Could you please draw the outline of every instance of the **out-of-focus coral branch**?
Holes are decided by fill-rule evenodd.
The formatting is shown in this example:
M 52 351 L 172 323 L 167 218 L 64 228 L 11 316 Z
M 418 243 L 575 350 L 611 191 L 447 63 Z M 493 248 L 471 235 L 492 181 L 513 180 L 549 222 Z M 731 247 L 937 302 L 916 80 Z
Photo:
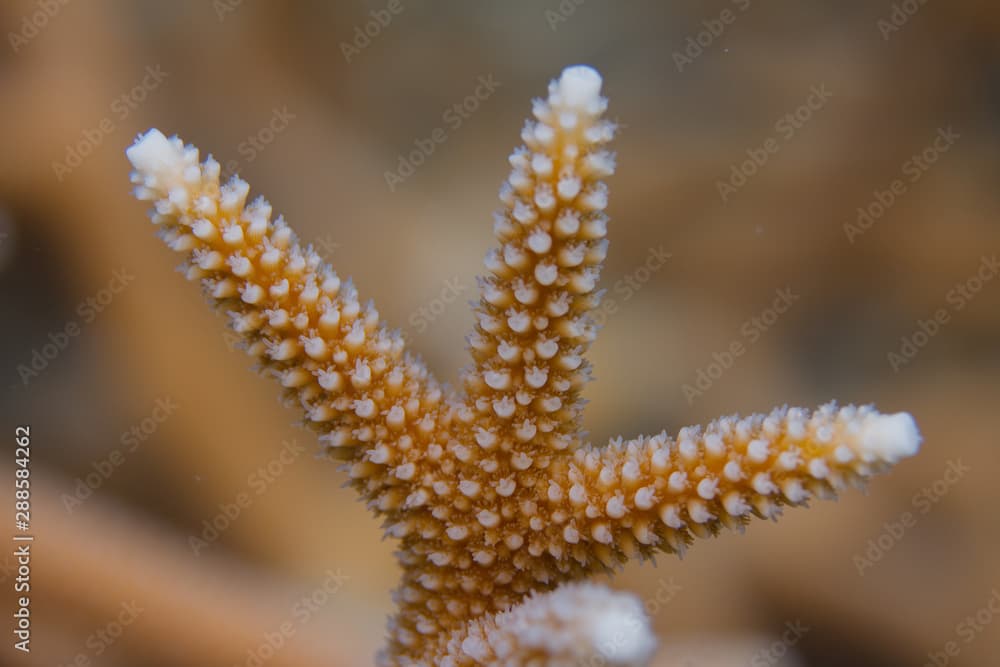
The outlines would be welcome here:
M 237 566 L 224 557 L 202 556 L 196 560 L 180 535 L 156 528 L 148 521 L 102 498 L 91 498 L 85 508 L 68 515 L 59 495 L 72 484 L 36 468 L 31 477 L 35 515 L 39 516 L 33 564 L 38 574 L 37 608 L 43 620 L 47 609 L 73 610 L 90 618 L 114 619 L 123 603 L 134 602 L 145 611 L 124 637 L 126 651 L 129 635 L 134 635 L 170 664 L 186 664 L 191 655 L 210 664 L 228 664 L 246 659 L 248 651 L 256 650 L 283 620 L 275 610 L 288 609 L 287 595 L 282 595 L 277 581 L 269 584 L 259 573 Z M 310 640 L 304 631 L 293 641 L 284 642 L 267 664 L 294 667 L 316 665 L 349 667 L 365 661 L 343 644 Z M 0 466 L 0 475 L 12 480 L 14 471 L 7 465 Z M 73 656 L 52 656 L 58 663 Z
M 441 662 L 442 667 L 455 667 L 475 659 L 475 664 L 492 665 L 544 665 L 548 667 L 576 667 L 580 665 L 598 664 L 610 667 L 641 667 L 646 666 L 656 646 L 647 616 L 640 601 L 631 594 L 614 592 L 603 586 L 591 584 L 568 584 L 551 592 L 534 595 L 509 611 L 473 621 L 448 639 L 447 656 Z

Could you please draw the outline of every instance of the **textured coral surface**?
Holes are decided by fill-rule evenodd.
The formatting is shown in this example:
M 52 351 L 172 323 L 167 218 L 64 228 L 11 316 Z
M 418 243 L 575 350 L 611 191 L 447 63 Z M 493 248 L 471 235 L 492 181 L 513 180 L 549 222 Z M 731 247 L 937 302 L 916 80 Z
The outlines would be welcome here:
M 591 371 L 584 355 L 597 333 L 591 313 L 599 303 L 598 278 L 608 247 L 607 189 L 602 180 L 614 171 L 614 156 L 605 149 L 616 128 L 602 117 L 607 107 L 596 70 L 570 67 L 549 85 L 548 100 L 536 100 L 500 196 L 503 206 L 493 217 L 499 246 L 487 254 L 475 331 L 467 339 L 474 363 L 462 374 L 463 393 L 448 393 L 404 347 L 402 336 L 384 326 L 372 303 L 363 304 L 352 282 L 342 279 L 259 198 L 248 203 L 249 186 L 237 177 L 221 186 L 219 164 L 178 140 L 151 129 L 128 150 L 137 197 L 154 203 L 153 220 L 168 246 L 187 255 L 186 277 L 199 281 L 210 302 L 226 313 L 262 372 L 279 380 L 289 404 L 299 405 L 331 457 L 341 460 L 352 484 L 396 540 L 404 578 L 394 594 L 400 610 L 389 626 L 389 645 L 380 658 L 384 665 L 568 664 L 598 655 L 608 664 L 643 665 L 654 647 L 642 609 L 632 597 L 589 585 L 554 588 L 659 552 L 682 552 L 693 537 L 714 535 L 724 526 L 741 528 L 752 516 L 775 518 L 783 505 L 802 505 L 814 497 L 828 497 L 916 452 L 921 438 L 909 414 L 883 415 L 868 407 L 779 408 L 767 415 L 722 418 L 707 425 L 595 447 L 581 433 L 582 389 Z

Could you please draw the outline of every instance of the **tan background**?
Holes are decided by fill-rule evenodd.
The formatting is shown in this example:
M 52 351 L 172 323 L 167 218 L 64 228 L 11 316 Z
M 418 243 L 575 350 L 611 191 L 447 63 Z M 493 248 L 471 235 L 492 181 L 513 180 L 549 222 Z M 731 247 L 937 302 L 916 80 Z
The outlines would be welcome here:
M 33 426 L 35 559 L 33 565 L 34 649 L 29 659 L 0 648 L 5 665 L 63 665 L 79 654 L 102 666 L 239 665 L 333 569 L 348 579 L 265 665 L 368 665 L 381 639 L 397 574 L 388 543 L 332 465 L 312 460 L 315 442 L 275 400 L 274 386 L 247 371 L 248 361 L 225 344 L 223 324 L 182 279 L 130 193 L 123 151 L 136 133 L 154 125 L 240 166 L 239 172 L 377 303 L 386 320 L 405 329 L 440 378 L 455 378 L 482 256 L 490 245 L 490 212 L 531 100 L 567 63 L 588 62 L 602 71 L 620 131 L 618 173 L 611 182 L 612 247 L 603 282 L 619 303 L 592 352 L 596 369 L 587 421 L 595 439 L 677 428 L 722 414 L 838 400 L 913 412 L 927 441 L 921 455 L 862 492 L 695 546 L 686 558 L 630 567 L 615 582 L 648 600 L 662 644 L 658 666 L 758 665 L 791 621 L 810 628 L 778 665 L 919 665 L 953 639 L 961 653 L 950 665 L 994 665 L 1000 646 L 1000 618 L 970 639 L 956 627 L 1000 589 L 1000 521 L 997 514 L 1000 280 L 994 280 L 957 313 L 945 295 L 976 272 L 982 256 L 1000 253 L 1000 12 L 986 2 L 931 0 L 884 40 L 877 23 L 892 14 L 891 2 L 566 2 L 555 24 L 556 2 L 401 2 L 402 11 L 348 63 L 340 47 L 382 2 L 238 2 L 149 2 L 67 2 L 15 51 L 9 40 L 40 7 L 37 2 L 5 1 L 0 12 L 0 239 L 3 429 L 25 422 Z M 843 226 L 946 126 L 961 137 L 867 232 L 849 243 Z M 291 438 L 307 448 L 199 558 L 186 543 Z M 801 298 L 692 405 L 681 391 L 786 286 Z M 26 387 L 16 371 L 100 291 L 122 267 L 135 279 Z M 167 397 L 180 406 L 71 514 L 61 499 Z M 781 149 L 725 204 L 715 184 L 771 136 Z M 392 193 L 383 175 L 437 127 L 447 127 L 447 141 Z M 909 363 L 894 373 L 886 357 L 941 307 L 952 317 Z M 444 125 L 441 114 L 490 74 L 501 84 L 457 130 Z M 681 72 L 672 57 L 726 7 L 736 18 Z M 907 511 L 916 521 L 862 577 L 854 559 Z M 833 94 L 787 142 L 774 125 L 822 84 Z M 660 245 L 673 257 L 628 301 L 613 289 Z M 132 600 L 145 611 L 98 657 L 91 637 Z M 60 181 L 52 167 L 107 117 L 101 145 Z M 239 146 L 285 107 L 295 118 L 249 161 Z M 970 469 L 924 514 L 916 497 L 959 459 Z M 126 116 L 114 102 L 141 82 L 149 65 L 167 73 Z M 410 325 L 455 279 L 464 289 L 422 333 Z M 680 588 L 667 604 L 656 604 L 657 590 L 671 581 Z M 10 455 L 0 463 L 2 479 L 12 478 Z

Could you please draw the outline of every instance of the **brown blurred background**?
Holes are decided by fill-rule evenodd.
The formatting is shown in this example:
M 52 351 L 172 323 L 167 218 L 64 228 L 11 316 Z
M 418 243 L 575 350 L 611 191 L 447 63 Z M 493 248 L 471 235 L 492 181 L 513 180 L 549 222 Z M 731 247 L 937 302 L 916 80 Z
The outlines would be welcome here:
M 587 421 L 594 439 L 659 431 L 788 403 L 812 407 L 831 399 L 913 412 L 926 439 L 922 454 L 860 492 L 696 545 L 685 558 L 629 567 L 614 583 L 643 597 L 662 641 L 657 666 L 774 665 L 925 665 L 995 665 L 1000 645 L 1000 564 L 998 409 L 1000 405 L 1000 278 L 985 280 L 975 294 L 955 295 L 1000 248 L 1000 10 L 987 1 L 701 2 L 316 2 L 5 1 L 0 14 L 0 300 L 3 328 L 1 414 L 5 431 L 30 423 L 33 437 L 33 649 L 29 657 L 2 646 L 3 665 L 215 666 L 219 665 L 364 666 L 380 644 L 397 572 L 389 543 L 332 464 L 313 460 L 316 444 L 226 341 L 224 325 L 173 269 L 178 260 L 158 241 L 130 190 L 124 147 L 151 125 L 183 137 L 238 172 L 368 296 L 445 380 L 457 376 L 483 254 L 491 244 L 490 214 L 530 102 L 565 65 L 584 62 L 600 68 L 619 131 L 619 173 L 611 180 L 612 250 L 603 279 L 615 306 L 591 355 L 596 367 Z M 212 543 L 196 549 L 189 540 L 242 492 L 253 500 Z M 438 127 L 448 139 L 392 189 L 386 177 Z M 723 201 L 719 187 L 770 139 L 778 149 Z M 763 329 L 754 324 L 783 287 L 798 295 L 788 311 Z M 498 83 L 460 115 L 445 111 L 475 94 L 481 76 Z M 710 366 L 736 340 L 746 348 L 721 374 Z M 858 207 L 876 212 L 897 178 L 902 185 L 877 217 L 859 228 Z M 657 272 L 640 269 L 654 247 L 672 254 Z M 8 613 L 14 576 L 9 554 L 0 569 Z M 700 370 L 720 376 L 689 401 Z M 939 310 L 948 317 L 932 336 L 919 333 Z M 116 626 L 124 606 L 141 609 L 133 622 Z M 305 448 L 275 465 L 285 441 Z M 0 464 L 2 479 L 13 479 L 13 451 Z

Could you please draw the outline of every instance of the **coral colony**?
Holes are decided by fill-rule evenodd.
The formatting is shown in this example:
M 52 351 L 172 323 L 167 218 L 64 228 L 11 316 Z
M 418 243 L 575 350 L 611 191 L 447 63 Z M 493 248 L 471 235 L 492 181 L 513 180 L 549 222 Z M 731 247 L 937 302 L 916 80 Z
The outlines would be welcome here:
M 501 192 L 493 227 L 499 246 L 487 253 L 475 330 L 467 339 L 473 362 L 462 374 L 462 393 L 442 388 L 419 360 L 407 353 L 400 333 L 386 328 L 372 302 L 363 303 L 351 280 L 342 280 L 260 197 L 247 204 L 249 185 L 237 177 L 220 186 L 220 165 L 210 157 L 199 164 L 199 150 L 152 128 L 127 149 L 137 199 L 153 202 L 152 219 L 166 245 L 186 256 L 186 277 L 199 282 L 212 305 L 224 312 L 263 374 L 276 378 L 288 403 L 299 406 L 330 457 L 341 461 L 353 486 L 396 541 L 403 579 L 393 595 L 399 609 L 388 625 L 388 643 L 377 659 L 384 666 L 435 665 L 647 665 L 656 645 L 639 599 L 586 581 L 591 575 L 613 571 L 630 559 L 683 551 L 693 538 L 715 535 L 724 527 L 741 529 L 753 516 L 776 519 L 783 507 L 829 497 L 917 452 L 921 438 L 909 413 L 882 415 L 870 407 L 779 408 L 768 414 L 721 418 L 706 426 L 596 445 L 583 440 L 581 392 L 592 370 L 584 355 L 597 334 L 592 314 L 599 304 L 598 277 L 608 249 L 605 178 L 614 172 L 614 155 L 605 149 L 616 128 L 602 117 L 607 105 L 600 75 L 590 67 L 574 65 L 549 85 L 547 100 L 536 100 Z

